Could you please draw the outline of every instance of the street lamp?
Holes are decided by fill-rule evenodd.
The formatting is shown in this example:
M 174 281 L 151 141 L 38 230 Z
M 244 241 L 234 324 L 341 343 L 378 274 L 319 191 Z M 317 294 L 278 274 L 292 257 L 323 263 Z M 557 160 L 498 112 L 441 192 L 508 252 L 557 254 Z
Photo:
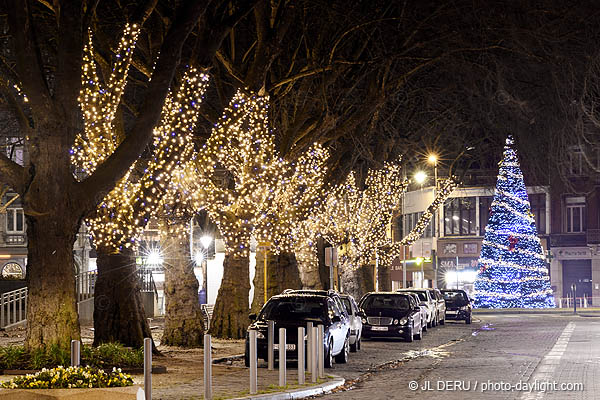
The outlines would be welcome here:
M 438 156 L 434 153 L 430 153 L 428 157 L 428 162 L 434 165 L 434 182 L 433 197 L 435 202 L 437 194 L 438 183 L 437 174 L 437 168 Z M 440 228 L 439 225 L 439 217 L 440 209 L 434 211 L 433 220 L 433 237 L 437 238 L 438 233 Z M 437 254 L 433 260 L 433 267 L 434 271 L 433 275 L 433 287 L 437 287 Z M 436 249 L 437 247 L 437 240 L 433 238 L 436 242 Z
M 426 181 L 427 175 L 424 171 L 423 171 L 417 171 L 414 176 L 415 181 L 420 184 L 421 184 Z
M 208 304 L 208 289 L 207 270 L 207 266 L 208 250 L 213 240 L 212 236 L 207 235 L 203 235 L 200 239 L 200 241 L 205 251 L 201 253 L 202 257 L 200 260 L 202 263 L 202 281 L 203 281 L 202 285 L 205 292 L 206 304 Z

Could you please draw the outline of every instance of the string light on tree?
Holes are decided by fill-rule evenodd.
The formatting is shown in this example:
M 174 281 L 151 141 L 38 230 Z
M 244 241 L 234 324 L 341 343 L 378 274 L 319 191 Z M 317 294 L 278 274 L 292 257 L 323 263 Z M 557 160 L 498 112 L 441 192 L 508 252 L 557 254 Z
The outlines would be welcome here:
M 527 194 L 513 140 L 510 135 L 506 141 L 503 158 L 500 165 L 496 189 L 489 220 L 486 228 L 479 261 L 479 271 L 475 284 L 475 306 L 481 308 L 546 308 L 555 306 L 546 265 Z

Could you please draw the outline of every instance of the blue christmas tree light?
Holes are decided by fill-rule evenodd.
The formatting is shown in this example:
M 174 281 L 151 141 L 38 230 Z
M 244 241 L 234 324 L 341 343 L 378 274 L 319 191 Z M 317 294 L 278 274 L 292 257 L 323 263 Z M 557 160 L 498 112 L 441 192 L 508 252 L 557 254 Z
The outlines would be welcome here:
M 549 308 L 555 306 L 547 268 L 535 224 L 516 151 L 513 147 L 514 141 L 510 135 L 506 141 L 503 158 L 500 164 L 499 173 L 494 197 L 478 263 L 479 272 L 475 281 L 475 308 Z

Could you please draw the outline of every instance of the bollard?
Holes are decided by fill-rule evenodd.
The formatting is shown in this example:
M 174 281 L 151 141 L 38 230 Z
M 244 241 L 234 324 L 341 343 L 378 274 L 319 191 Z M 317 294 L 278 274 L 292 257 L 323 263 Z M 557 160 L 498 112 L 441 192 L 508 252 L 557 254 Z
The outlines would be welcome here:
M 152 400 L 152 338 L 144 338 L 144 386 L 145 400 Z
M 279 352 L 278 350 L 279 357 L 279 386 L 282 387 L 286 386 L 286 328 L 279 328 Z
M 305 327 L 298 327 L 298 339 L 297 348 L 298 370 L 298 384 L 301 385 L 305 383 L 305 369 L 304 365 L 305 359 L 305 342 L 304 338 L 305 334 Z
M 268 370 L 274 370 L 274 346 L 275 325 L 275 321 L 268 321 Z
M 319 378 L 323 378 L 325 377 L 324 372 L 324 326 L 320 324 L 319 326 L 318 324 L 318 336 L 317 340 L 318 346 L 318 376 Z
M 307 334 L 307 359 L 306 357 L 307 364 L 307 368 L 310 373 L 314 373 L 312 370 L 312 344 L 313 338 L 312 334 L 313 330 L 313 322 L 307 322 L 307 326 L 306 330 Z
M 249 341 L 250 341 L 249 345 L 250 369 L 250 394 L 257 394 L 257 330 L 249 330 Z
M 204 337 L 204 400 L 212 400 L 212 377 L 211 342 L 211 337 L 209 334 L 205 334 Z
M 76 367 L 80 366 L 80 341 L 76 340 L 71 340 L 71 365 L 72 367 Z
M 318 330 L 317 326 L 312 328 L 311 341 L 311 382 L 317 382 L 318 358 L 318 347 L 316 339 L 318 335 Z

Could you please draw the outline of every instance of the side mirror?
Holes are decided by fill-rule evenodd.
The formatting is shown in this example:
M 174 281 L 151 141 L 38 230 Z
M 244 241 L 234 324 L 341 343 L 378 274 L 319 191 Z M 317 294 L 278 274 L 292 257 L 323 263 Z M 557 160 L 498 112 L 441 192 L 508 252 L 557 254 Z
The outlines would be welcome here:
M 251 321 L 255 321 L 257 317 L 257 314 L 255 313 L 251 313 L 250 315 L 249 313 L 249 318 Z
M 366 318 L 366 312 L 365 314 L 364 310 L 359 310 L 357 314 L 358 316 L 362 318 Z
M 334 323 L 341 322 L 341 317 L 336 315 L 334 317 L 333 315 L 332 322 Z

